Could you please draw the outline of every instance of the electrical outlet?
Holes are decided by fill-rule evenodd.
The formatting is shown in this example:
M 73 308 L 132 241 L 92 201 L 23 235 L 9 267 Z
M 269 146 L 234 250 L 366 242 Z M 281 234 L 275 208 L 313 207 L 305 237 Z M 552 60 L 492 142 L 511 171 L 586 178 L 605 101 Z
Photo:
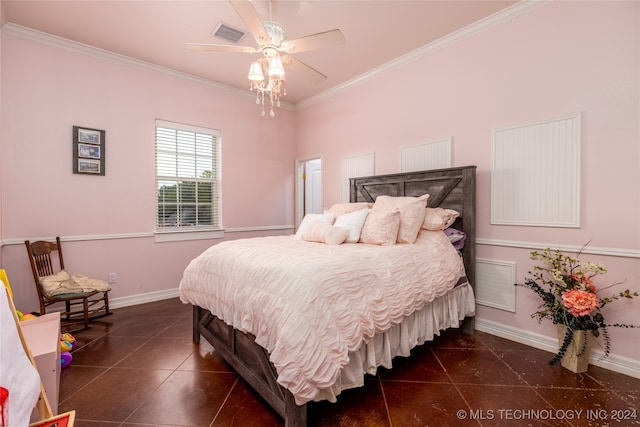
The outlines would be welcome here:
M 117 274 L 115 273 L 109 273 L 108 276 L 108 283 L 111 284 L 115 284 L 117 281 Z

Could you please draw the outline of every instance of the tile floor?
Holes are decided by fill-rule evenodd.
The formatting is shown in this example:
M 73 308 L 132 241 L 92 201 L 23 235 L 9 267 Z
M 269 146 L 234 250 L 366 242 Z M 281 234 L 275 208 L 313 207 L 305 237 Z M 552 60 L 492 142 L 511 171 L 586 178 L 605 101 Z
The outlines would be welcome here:
M 432 342 L 414 350 L 410 358 L 398 359 L 393 370 L 380 369 L 378 377 L 367 377 L 365 387 L 344 392 L 335 403 L 311 403 L 308 411 L 309 427 L 364 426 L 368 427 L 447 426 L 625 426 L 640 425 L 637 414 L 640 409 L 640 380 L 593 366 L 584 374 L 574 374 L 558 366 L 548 366 L 552 354 L 480 332 L 471 337 L 451 330 Z M 200 345 L 193 344 L 191 338 L 191 307 L 181 304 L 177 298 L 126 308 L 116 309 L 112 315 L 94 322 L 92 329 L 74 334 L 77 340 L 71 365 L 61 371 L 59 412 L 76 409 L 76 427 L 209 426 L 215 427 L 282 426 L 284 422 L 233 371 L 203 339 Z

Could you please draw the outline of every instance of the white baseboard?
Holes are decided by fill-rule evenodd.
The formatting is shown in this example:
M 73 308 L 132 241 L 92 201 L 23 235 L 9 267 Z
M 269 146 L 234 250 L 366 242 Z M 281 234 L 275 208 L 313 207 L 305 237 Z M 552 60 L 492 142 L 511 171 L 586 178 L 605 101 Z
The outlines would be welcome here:
M 483 319 L 476 317 L 475 324 L 477 330 L 539 349 L 553 353 L 557 353 L 558 345 L 557 339 L 513 327 L 488 320 Z M 620 356 L 610 354 L 606 359 L 602 359 L 603 351 L 593 349 L 591 355 L 590 364 L 597 366 L 640 379 L 640 361 Z
M 117 298 L 110 298 L 109 301 L 110 308 L 116 309 L 126 307 L 173 298 L 179 297 L 179 289 L 176 288 L 160 291 Z

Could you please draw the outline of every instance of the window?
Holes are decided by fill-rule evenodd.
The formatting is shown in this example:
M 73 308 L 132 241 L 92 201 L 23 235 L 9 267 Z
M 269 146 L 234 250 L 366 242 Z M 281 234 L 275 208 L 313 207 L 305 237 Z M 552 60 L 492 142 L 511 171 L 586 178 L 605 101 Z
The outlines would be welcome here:
M 156 120 L 156 147 L 156 232 L 175 231 L 198 231 L 219 230 L 221 226 L 219 207 L 220 188 L 219 177 L 220 166 L 219 161 L 220 131 Z

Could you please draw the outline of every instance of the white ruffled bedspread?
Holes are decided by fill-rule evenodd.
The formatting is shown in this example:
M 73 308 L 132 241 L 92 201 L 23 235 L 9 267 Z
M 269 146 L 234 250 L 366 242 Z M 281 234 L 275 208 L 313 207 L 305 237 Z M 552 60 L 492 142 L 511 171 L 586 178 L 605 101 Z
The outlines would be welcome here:
M 349 363 L 349 356 L 372 342 L 375 335 L 387 331 L 453 288 L 464 273 L 462 260 L 443 232 L 422 230 L 415 244 L 400 244 L 389 246 L 358 244 L 327 245 L 294 239 L 290 236 L 276 236 L 228 241 L 212 246 L 192 261 L 186 269 L 180 284 L 181 301 L 205 308 L 231 326 L 254 335 L 257 343 L 267 350 L 278 373 L 278 382 L 292 392 L 298 405 L 320 398 L 340 380 L 341 369 Z

